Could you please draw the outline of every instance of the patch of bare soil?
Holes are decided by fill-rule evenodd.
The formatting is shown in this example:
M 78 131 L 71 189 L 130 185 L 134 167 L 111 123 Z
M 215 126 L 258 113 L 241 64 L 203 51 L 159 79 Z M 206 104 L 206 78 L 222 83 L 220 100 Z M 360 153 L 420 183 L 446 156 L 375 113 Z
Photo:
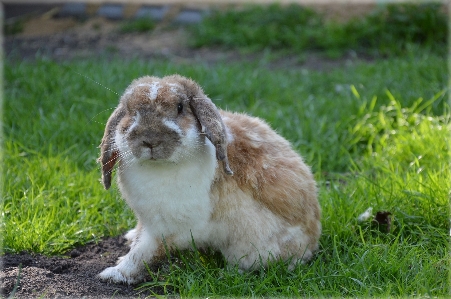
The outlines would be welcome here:
M 359 57 L 351 52 L 338 59 L 331 59 L 317 53 L 307 53 L 303 55 L 274 55 L 268 59 L 264 53 L 256 54 L 245 53 L 235 50 L 227 50 L 216 48 L 204 48 L 196 49 L 188 46 L 189 33 L 185 27 L 160 25 L 150 33 L 132 33 L 124 34 L 119 32 L 120 22 L 97 17 L 82 21 L 69 18 L 62 18 L 58 19 L 43 17 L 37 17 L 27 21 L 22 33 L 5 37 L 5 59 L 33 59 L 38 56 L 45 56 L 60 61 L 70 59 L 97 56 L 118 56 L 123 58 L 166 59 L 176 63 L 189 64 L 197 63 L 208 64 L 219 62 L 265 61 L 265 65 L 270 68 L 285 68 L 290 69 L 301 68 L 317 70 L 328 70 L 332 68 L 348 66 L 361 61 L 367 61 L 369 57 Z
M 149 296 L 151 294 L 137 290 L 137 286 L 132 286 L 121 284 L 113 284 L 100 281 L 96 277 L 103 269 L 114 265 L 118 257 L 126 254 L 129 249 L 124 238 L 119 237 L 105 239 L 96 244 L 92 244 L 74 249 L 61 257 L 48 257 L 24 252 L 19 254 L 7 254 L 2 257 L 3 268 L 0 272 L 0 296 L 8 297 L 12 295 L 16 298 L 116 298 L 136 298 Z

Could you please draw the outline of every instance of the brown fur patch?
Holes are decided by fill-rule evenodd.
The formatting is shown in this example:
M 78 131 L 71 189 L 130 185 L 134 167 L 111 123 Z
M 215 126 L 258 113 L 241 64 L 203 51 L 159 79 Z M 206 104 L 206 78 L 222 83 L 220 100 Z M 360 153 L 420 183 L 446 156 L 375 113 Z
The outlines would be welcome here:
M 309 168 L 303 162 L 299 155 L 292 150 L 290 144 L 266 125 L 263 121 L 240 114 L 234 114 L 226 112 L 221 112 L 226 118 L 226 124 L 231 131 L 234 139 L 228 146 L 229 160 L 231 166 L 235 173 L 232 178 L 242 190 L 251 192 L 254 198 L 260 202 L 271 211 L 278 215 L 292 225 L 302 225 L 307 235 L 315 236 L 319 233 L 318 220 L 320 216 L 320 209 L 316 199 L 317 190 L 315 182 Z

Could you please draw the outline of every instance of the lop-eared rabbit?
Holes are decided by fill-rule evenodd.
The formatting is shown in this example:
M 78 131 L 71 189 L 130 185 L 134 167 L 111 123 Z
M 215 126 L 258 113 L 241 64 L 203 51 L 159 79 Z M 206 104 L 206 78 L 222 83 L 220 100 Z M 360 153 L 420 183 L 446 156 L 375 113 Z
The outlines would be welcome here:
M 134 80 L 124 92 L 117 107 L 108 120 L 101 144 L 102 181 L 106 189 L 110 188 L 113 168 L 118 163 L 116 174 L 120 192 L 137 217 L 137 226 L 125 235 L 130 245 L 129 253 L 120 258 L 116 266 L 107 268 L 99 274 L 100 279 L 112 282 L 134 284 L 145 279 L 145 265 L 164 257 L 166 248 L 191 249 L 193 239 L 197 247 L 209 247 L 221 252 L 229 264 L 236 265 L 243 270 L 255 269 L 273 260 L 289 261 L 292 268 L 296 263 L 308 261 L 317 248 L 321 231 L 320 214 L 316 185 L 310 169 L 292 148 L 289 142 L 279 135 L 260 119 L 246 115 L 219 110 L 205 94 L 200 86 L 193 80 L 177 75 L 160 78 L 147 76 Z

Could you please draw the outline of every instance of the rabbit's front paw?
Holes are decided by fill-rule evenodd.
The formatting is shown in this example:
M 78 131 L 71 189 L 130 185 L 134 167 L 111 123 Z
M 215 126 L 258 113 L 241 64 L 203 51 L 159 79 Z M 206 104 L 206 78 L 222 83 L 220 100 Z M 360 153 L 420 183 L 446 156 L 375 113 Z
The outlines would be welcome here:
M 102 271 L 97 277 L 100 279 L 104 281 L 116 283 L 133 284 L 139 281 L 138 277 L 133 277 L 124 275 L 117 267 L 109 267 Z

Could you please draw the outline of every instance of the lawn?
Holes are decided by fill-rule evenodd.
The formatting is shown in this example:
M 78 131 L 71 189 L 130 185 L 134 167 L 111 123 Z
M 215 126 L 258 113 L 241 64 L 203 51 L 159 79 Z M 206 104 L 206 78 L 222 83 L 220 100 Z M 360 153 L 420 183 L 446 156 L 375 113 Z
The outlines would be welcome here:
M 142 286 L 160 293 L 187 296 L 255 296 L 360 297 L 447 296 L 449 289 L 449 193 L 451 181 L 449 136 L 451 127 L 449 105 L 449 79 L 446 60 L 442 54 L 425 49 L 356 65 L 326 71 L 271 69 L 259 62 L 200 64 L 178 64 L 168 61 L 110 58 L 95 58 L 58 63 L 41 57 L 33 61 L 5 61 L 5 82 L 3 128 L 3 201 L 1 231 L 4 251 L 12 253 L 24 250 L 56 256 L 77 245 L 124 233 L 136 223 L 133 215 L 122 200 L 116 186 L 105 192 L 99 181 L 100 171 L 96 160 L 105 123 L 124 89 L 133 79 L 146 74 L 161 76 L 176 73 L 195 79 L 218 106 L 228 110 L 245 112 L 265 119 L 281 134 L 291 141 L 294 147 L 312 167 L 319 186 L 319 199 L 322 209 L 323 232 L 318 253 L 312 261 L 289 272 L 284 264 L 276 263 L 265 269 L 250 273 L 240 273 L 237 269 L 225 267 L 222 258 L 216 254 L 195 251 L 178 253 L 169 266 L 152 275 L 153 280 Z M 371 207 L 375 212 L 386 211 L 391 213 L 391 229 L 376 226 L 370 219 L 359 223 L 358 216 Z

